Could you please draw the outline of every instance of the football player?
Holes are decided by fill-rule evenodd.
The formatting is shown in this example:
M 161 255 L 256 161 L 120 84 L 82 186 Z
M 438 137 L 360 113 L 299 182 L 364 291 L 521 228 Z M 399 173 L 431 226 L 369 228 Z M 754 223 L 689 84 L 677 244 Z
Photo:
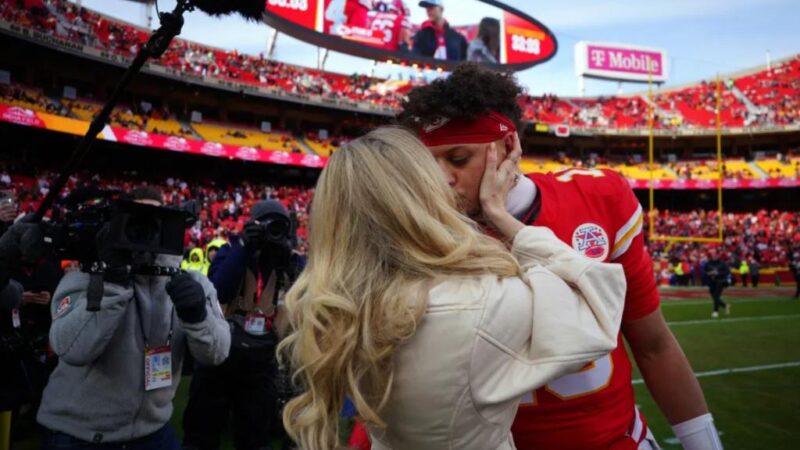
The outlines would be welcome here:
M 631 378 L 631 362 L 622 341 L 624 337 L 652 395 L 683 445 L 688 450 L 714 450 L 723 448 L 699 384 L 682 350 L 666 324 L 659 306 L 659 296 L 653 273 L 653 266 L 643 241 L 643 210 L 625 178 L 610 170 L 574 168 L 552 173 L 521 176 L 507 199 L 507 209 L 527 224 L 549 227 L 561 239 L 589 258 L 623 264 L 628 286 L 623 324 L 618 346 L 614 351 L 586 366 L 579 372 L 565 376 L 528 395 L 523 401 L 512 429 L 517 447 L 522 450 L 659 449 L 642 413 L 636 407 Z M 461 202 L 464 211 L 480 222 L 479 189 L 489 147 L 494 146 L 513 159 L 518 159 L 521 152 L 518 134 L 521 114 L 518 99 L 522 92 L 511 75 L 493 72 L 474 64 L 462 64 L 448 77 L 411 91 L 398 118 L 401 124 L 414 129 L 429 148 Z

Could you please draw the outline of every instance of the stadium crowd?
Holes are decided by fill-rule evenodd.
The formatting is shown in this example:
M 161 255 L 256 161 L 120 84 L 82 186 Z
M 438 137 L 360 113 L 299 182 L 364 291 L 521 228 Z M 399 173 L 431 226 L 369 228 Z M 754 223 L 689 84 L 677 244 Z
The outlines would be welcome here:
M 700 284 L 702 265 L 708 260 L 710 248 L 716 249 L 719 253 L 720 258 L 738 269 L 744 261 L 749 267 L 755 265 L 760 268 L 772 268 L 787 267 L 793 260 L 795 252 L 800 251 L 800 213 L 795 211 L 760 210 L 754 213 L 723 213 L 722 220 L 724 231 L 723 244 L 714 244 L 691 242 L 682 242 L 652 241 L 647 244 L 654 260 L 659 263 L 656 269 L 656 278 L 662 280 L 669 280 L 673 283 L 689 282 Z M 719 216 L 717 211 L 696 210 L 688 212 L 658 211 L 655 220 L 655 235 L 686 237 L 716 237 L 718 232 Z M 683 265 L 678 271 L 681 277 L 674 277 L 676 265 Z
M 292 215 L 296 223 L 298 239 L 297 250 L 304 249 L 307 236 L 307 209 L 313 195 L 313 189 L 300 187 L 276 186 L 260 183 L 243 182 L 236 185 L 221 185 L 207 179 L 189 181 L 176 178 L 168 178 L 164 180 L 145 180 L 135 177 L 105 177 L 84 172 L 70 177 L 64 195 L 83 188 L 96 188 L 129 192 L 135 188 L 145 185 L 157 187 L 163 192 L 165 205 L 179 206 L 192 199 L 198 203 L 199 213 L 196 223 L 185 232 L 185 244 L 187 252 L 194 248 L 203 248 L 214 239 L 227 239 L 230 234 L 240 234 L 246 220 L 250 215 L 252 206 L 258 201 L 264 199 L 274 199 L 280 201 Z M 45 171 L 31 175 L 11 174 L 3 169 L 0 173 L 0 188 L 16 199 L 20 216 L 34 212 L 42 198 L 47 194 L 51 182 L 57 174 Z
M 112 111 L 111 124 L 118 127 L 167 135 L 262 148 L 262 144 L 247 140 L 252 135 L 268 137 L 269 133 L 264 133 L 251 125 L 231 123 L 212 124 L 215 129 L 220 127 L 220 133 L 211 134 L 202 130 L 202 125 L 179 120 L 167 105 L 122 104 Z M 98 112 L 102 105 L 90 99 L 50 98 L 34 87 L 14 83 L 6 85 L 0 84 L 0 102 L 58 115 L 88 120 Z M 774 158 L 763 158 L 751 163 L 740 159 L 726 160 L 722 167 L 725 179 L 745 179 L 795 177 L 800 176 L 800 161 L 797 157 L 800 152 L 797 148 L 783 153 L 777 152 Z M 303 151 L 299 143 L 301 139 L 319 156 L 328 156 L 339 146 L 353 138 L 343 134 L 330 135 L 326 138 L 321 138 L 316 131 L 307 131 L 295 138 L 288 133 L 274 128 L 273 138 L 279 141 L 268 149 L 298 153 Z M 546 170 L 556 170 L 555 162 L 560 167 L 609 167 L 626 174 L 629 168 L 641 174 L 649 170 L 646 164 L 632 157 L 609 157 L 592 153 L 584 158 L 555 157 L 547 166 Z M 716 178 L 716 161 L 699 159 L 657 163 L 656 169 L 669 178 L 688 180 Z M 559 109 L 566 103 L 552 96 L 545 98 L 549 108 Z M 360 127 L 371 127 L 368 123 Z M 766 163 L 758 168 L 761 161 Z
M 759 116 L 760 122 L 782 125 L 794 124 L 800 122 L 800 54 L 790 60 L 762 72 L 737 79 L 734 84 L 755 104 L 763 108 L 763 112 Z
M 406 93 L 415 86 L 426 83 L 424 76 L 411 80 L 387 80 L 356 74 L 349 76 L 286 64 L 267 58 L 264 54 L 250 55 L 211 47 L 177 38 L 157 64 L 187 75 L 218 78 L 279 89 L 287 93 L 319 95 L 327 99 L 362 102 L 395 108 L 399 107 Z M 591 99 L 561 98 L 555 95 L 524 96 L 520 99 L 524 119 L 549 124 L 562 124 L 577 127 L 625 129 L 647 127 L 650 104 L 654 106 L 654 127 L 659 129 L 702 128 L 713 127 L 716 122 L 717 86 L 715 82 L 703 81 L 689 87 L 657 93 L 651 102 L 642 95 L 612 96 Z M 3 0 L 0 4 L 1 19 L 83 45 L 94 47 L 130 58 L 148 38 L 147 30 L 96 13 L 64 0 Z M 800 54 L 790 60 L 752 74 L 726 80 L 721 95 L 721 120 L 724 127 L 792 125 L 800 121 Z M 748 107 L 742 96 L 750 100 L 752 107 Z
M 138 186 L 151 185 L 163 191 L 166 204 L 178 206 L 190 200 L 197 201 L 200 210 L 197 222 L 186 231 L 185 242 L 187 254 L 193 248 L 204 249 L 210 242 L 240 233 L 254 203 L 262 199 L 277 199 L 288 209 L 296 222 L 298 238 L 297 251 L 306 249 L 308 211 L 313 195 L 313 188 L 285 186 L 275 186 L 263 183 L 218 184 L 206 179 L 187 180 L 176 178 L 149 180 L 133 176 L 108 178 L 85 172 L 70 178 L 66 193 L 85 187 L 97 187 L 103 189 L 116 189 L 127 192 Z M 793 211 L 773 211 L 761 210 L 755 213 L 723 213 L 725 242 L 719 247 L 722 255 L 732 261 L 757 260 L 764 267 L 786 267 L 794 249 L 800 242 L 800 214 Z M 689 212 L 659 211 L 655 220 L 656 234 L 669 236 L 700 237 L 715 237 L 717 233 L 718 216 L 716 211 L 693 210 Z M 39 172 L 31 177 L 2 170 L 0 174 L 0 189 L 8 191 L 18 202 L 20 216 L 35 211 L 39 201 L 47 192 L 55 174 L 48 172 Z M 655 260 L 671 260 L 676 259 L 699 263 L 707 258 L 708 244 L 680 243 L 669 245 L 662 241 L 654 241 L 647 244 Z
M 296 94 L 317 94 L 329 99 L 363 102 L 395 107 L 399 106 L 402 96 L 413 86 L 411 82 L 385 87 L 384 80 L 356 74 L 350 76 L 314 70 L 282 63 L 267 58 L 262 54 L 255 56 L 240 53 L 234 50 L 228 51 L 176 38 L 157 63 L 165 67 L 189 75 L 218 78 L 277 88 Z M 144 29 L 103 16 L 64 0 L 4 0 L 0 5 L 0 18 L 42 32 L 73 42 L 111 52 L 123 57 L 131 58 L 148 39 L 149 33 Z

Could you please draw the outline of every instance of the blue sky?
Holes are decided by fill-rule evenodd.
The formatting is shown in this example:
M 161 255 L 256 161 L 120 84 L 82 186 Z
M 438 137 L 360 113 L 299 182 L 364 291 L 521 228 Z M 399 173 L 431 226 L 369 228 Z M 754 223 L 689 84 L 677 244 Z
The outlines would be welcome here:
M 662 48 L 669 53 L 671 68 L 669 86 L 692 82 L 766 63 L 766 51 L 770 51 L 773 61 L 800 53 L 800 0 L 561 0 L 514 0 L 505 2 L 536 18 L 551 29 L 559 42 L 559 53 L 549 62 L 518 73 L 518 79 L 532 94 L 555 93 L 564 96 L 579 95 L 578 80 L 575 75 L 573 49 L 576 42 L 586 40 L 627 43 Z M 238 17 L 212 18 L 200 12 L 195 12 L 187 16 L 182 37 L 208 44 L 255 54 L 265 51 L 269 32 L 265 25 L 246 22 Z M 275 59 L 306 66 L 316 66 L 317 48 L 284 35 L 278 37 Z M 123 0 L 82 0 L 84 6 L 139 24 L 144 24 L 144 12 L 140 5 Z M 367 73 L 372 65 L 371 61 L 331 52 L 325 69 L 346 73 L 358 72 Z M 590 96 L 618 93 L 618 83 L 590 80 L 586 83 L 586 94 Z M 468 11 L 473 0 L 445 0 L 445 16 L 449 4 L 462 12 Z M 398 69 L 379 65 L 376 75 L 396 74 Z M 622 92 L 632 92 L 644 89 L 643 85 L 623 84 Z M 172 9 L 175 0 L 158 0 L 162 10 Z M 415 1 L 405 0 L 411 8 L 417 8 Z

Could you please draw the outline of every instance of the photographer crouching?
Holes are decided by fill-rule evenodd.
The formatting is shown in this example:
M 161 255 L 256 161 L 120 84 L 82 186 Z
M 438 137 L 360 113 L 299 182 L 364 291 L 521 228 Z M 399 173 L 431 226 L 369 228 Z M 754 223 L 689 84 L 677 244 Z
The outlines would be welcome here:
M 276 200 L 264 200 L 255 204 L 241 236 L 231 236 L 230 243 L 221 247 L 209 270 L 209 277 L 216 288 L 221 302 L 226 304 L 226 316 L 232 325 L 232 344 L 229 359 L 217 367 L 197 367 L 193 376 L 189 400 L 183 419 L 185 450 L 214 450 L 219 448 L 221 432 L 226 428 L 232 412 L 234 444 L 238 450 L 260 450 L 271 449 L 271 440 L 282 436 L 276 351 L 280 323 L 283 316 L 277 312 L 279 300 L 296 276 L 291 256 L 294 238 L 292 222 L 286 209 Z
M 209 365 L 221 364 L 227 356 L 230 345 L 230 331 L 219 306 L 214 288 L 207 278 L 197 273 L 179 273 L 180 255 L 124 250 L 113 244 L 113 220 L 97 234 L 97 256 L 104 269 L 100 284 L 95 275 L 73 270 L 66 274 L 54 294 L 51 310 L 53 320 L 50 335 L 52 348 L 60 359 L 45 390 L 37 419 L 41 427 L 42 449 L 179 449 L 180 445 L 169 423 L 186 348 L 196 360 Z M 140 188 L 129 194 L 134 203 L 160 207 L 163 201 L 160 189 Z M 145 215 L 141 223 L 130 222 L 125 232 L 132 238 L 146 237 L 149 216 Z M 101 297 L 99 305 L 92 306 L 93 298 Z

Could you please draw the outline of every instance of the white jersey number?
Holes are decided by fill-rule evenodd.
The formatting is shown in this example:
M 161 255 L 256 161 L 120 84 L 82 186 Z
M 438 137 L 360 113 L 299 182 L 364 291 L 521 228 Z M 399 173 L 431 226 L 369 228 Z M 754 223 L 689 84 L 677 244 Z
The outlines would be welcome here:
M 605 388 L 609 385 L 613 371 L 613 364 L 610 353 L 601 358 L 591 363 L 576 373 L 566 375 L 544 386 L 545 390 L 562 400 L 568 400 L 592 394 Z M 531 392 L 522 398 L 521 406 L 532 406 L 537 404 L 535 392 Z
M 557 176 L 556 179 L 561 182 L 569 182 L 573 180 L 573 176 L 577 175 L 590 176 L 598 178 L 606 175 L 600 170 L 596 169 L 586 169 L 574 168 L 566 170 Z

